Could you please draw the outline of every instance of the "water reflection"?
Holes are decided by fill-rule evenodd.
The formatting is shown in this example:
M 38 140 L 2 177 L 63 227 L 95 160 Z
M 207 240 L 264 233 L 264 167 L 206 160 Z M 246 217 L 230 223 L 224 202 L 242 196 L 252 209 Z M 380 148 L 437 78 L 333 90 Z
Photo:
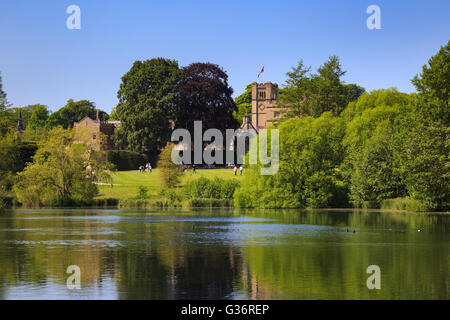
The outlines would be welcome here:
M 192 211 L 144 212 L 111 210 L 53 209 L 36 210 L 11 210 L 0 213 L 0 299 L 7 299 L 436 299 L 449 299 L 449 215 L 354 211 Z M 374 264 L 381 267 L 381 290 L 368 290 L 366 286 L 366 267 Z M 81 269 L 81 290 L 69 290 L 66 286 L 68 265 L 78 265 Z

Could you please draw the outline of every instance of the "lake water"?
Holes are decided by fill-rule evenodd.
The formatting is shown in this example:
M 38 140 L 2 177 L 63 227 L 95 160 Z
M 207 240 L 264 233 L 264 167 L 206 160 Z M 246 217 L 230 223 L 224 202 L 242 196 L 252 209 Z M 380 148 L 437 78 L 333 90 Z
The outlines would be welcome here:
M 140 211 L 77 209 L 4 210 L 0 215 L 0 299 L 449 299 L 450 215 L 341 210 L 327 211 L 228 211 L 224 210 L 174 211 Z M 80 267 L 80 289 L 68 289 L 66 282 L 70 276 L 66 270 L 71 264 Z M 380 289 L 368 289 L 366 282 L 371 275 L 366 272 L 369 265 L 380 266 Z

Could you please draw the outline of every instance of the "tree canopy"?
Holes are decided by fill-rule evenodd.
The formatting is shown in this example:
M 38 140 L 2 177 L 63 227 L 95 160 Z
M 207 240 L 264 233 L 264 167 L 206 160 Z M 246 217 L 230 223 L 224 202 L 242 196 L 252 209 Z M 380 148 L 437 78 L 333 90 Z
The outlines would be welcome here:
M 288 78 L 283 89 L 283 95 L 280 95 L 279 106 L 284 108 L 284 118 L 312 116 L 317 118 L 324 112 L 330 111 L 333 115 L 338 115 L 344 110 L 348 103 L 357 99 L 364 91 L 364 89 L 354 84 L 346 84 L 340 79 L 347 73 L 342 69 L 338 56 L 331 56 L 324 64 L 319 67 L 316 74 L 311 72 L 311 67 L 306 66 L 301 59 L 297 66 L 293 67 L 291 71 L 286 73 Z
M 49 116 L 50 112 L 47 106 L 38 104 L 34 106 L 32 113 L 28 120 L 27 127 L 34 129 L 46 126 L 46 122 Z
M 193 63 L 188 66 L 183 68 L 185 76 L 180 82 L 177 87 L 178 101 L 175 127 L 188 129 L 192 133 L 193 131 L 194 121 L 202 120 L 204 128 L 216 128 L 224 132 L 226 129 L 235 128 L 238 124 L 232 114 L 238 110 L 232 97 L 233 90 L 228 84 L 228 76 L 224 70 L 217 65 L 209 63 Z
M 289 119 L 278 126 L 280 138 L 279 155 L 279 170 L 275 175 L 267 176 L 260 174 L 260 165 L 253 165 L 248 169 L 241 187 L 235 191 L 235 205 L 242 207 L 288 208 L 323 207 L 340 207 L 348 205 L 341 175 L 338 169 L 344 157 L 344 153 L 341 142 L 345 132 L 345 122 L 340 118 L 334 117 L 329 111 L 318 118 L 309 117 Z
M 414 77 L 412 81 L 418 92 L 416 99 L 411 112 L 402 117 L 401 128 L 398 139 L 400 168 L 404 174 L 406 186 L 410 195 L 425 204 L 431 210 L 448 210 L 450 206 L 450 112 L 449 104 L 450 58 L 449 52 L 450 46 L 450 40 L 445 46 L 441 47 L 438 53 L 429 60 L 427 65 L 423 66 L 422 73 Z
M 49 127 L 61 126 L 66 129 L 73 127 L 73 123 L 81 120 L 87 116 L 96 120 L 97 110 L 94 102 L 87 100 L 74 101 L 73 99 L 69 99 L 66 105 L 57 111 L 53 113 L 49 116 L 47 121 Z M 103 114 L 104 120 L 107 120 L 107 114 Z
M 240 123 L 242 123 L 243 118 L 246 113 L 250 114 L 251 116 L 252 108 L 252 85 L 250 84 L 246 86 L 244 93 L 235 98 L 235 102 L 237 109 L 238 110 L 234 112 L 234 116 L 236 120 Z
M 53 129 L 45 140 L 41 141 L 39 148 L 34 157 L 33 162 L 28 164 L 23 171 L 17 174 L 17 179 L 14 189 L 19 202 L 27 206 L 81 204 L 91 201 L 98 191 L 97 186 L 92 182 L 107 182 L 109 178 L 105 164 L 89 143 L 79 144 L 74 144 L 73 131 L 58 127 Z
M 160 149 L 165 146 L 170 137 L 170 131 L 169 120 L 173 119 L 177 103 L 176 94 L 176 87 L 178 83 L 184 76 L 184 72 L 178 67 L 178 61 L 161 58 L 155 58 L 144 61 L 136 61 L 131 68 L 122 78 L 122 82 L 117 95 L 119 102 L 115 109 L 115 115 L 121 122 L 121 127 L 116 136 L 116 141 L 125 145 L 132 150 L 145 153 L 149 156 L 155 157 Z

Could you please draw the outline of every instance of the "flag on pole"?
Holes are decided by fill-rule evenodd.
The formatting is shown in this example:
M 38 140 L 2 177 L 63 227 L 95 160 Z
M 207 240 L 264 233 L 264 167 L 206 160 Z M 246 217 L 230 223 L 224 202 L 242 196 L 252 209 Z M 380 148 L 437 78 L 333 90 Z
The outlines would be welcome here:
M 261 74 L 262 73 L 264 72 L 264 65 L 258 74 L 258 79 Z

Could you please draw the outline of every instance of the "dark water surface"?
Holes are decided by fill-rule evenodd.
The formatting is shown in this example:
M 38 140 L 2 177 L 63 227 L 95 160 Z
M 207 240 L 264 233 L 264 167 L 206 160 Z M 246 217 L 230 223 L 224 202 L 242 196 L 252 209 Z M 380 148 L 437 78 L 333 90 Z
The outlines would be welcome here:
M 450 215 L 367 211 L 225 211 L 163 211 L 147 212 L 115 210 L 79 209 L 19 209 L 0 212 L 0 299 L 449 299 Z M 368 290 L 366 283 L 368 277 L 367 268 L 370 264 L 379 266 L 381 274 L 381 289 Z M 66 272 L 69 265 L 78 265 L 81 272 L 81 289 L 68 289 L 66 282 L 70 275 Z

